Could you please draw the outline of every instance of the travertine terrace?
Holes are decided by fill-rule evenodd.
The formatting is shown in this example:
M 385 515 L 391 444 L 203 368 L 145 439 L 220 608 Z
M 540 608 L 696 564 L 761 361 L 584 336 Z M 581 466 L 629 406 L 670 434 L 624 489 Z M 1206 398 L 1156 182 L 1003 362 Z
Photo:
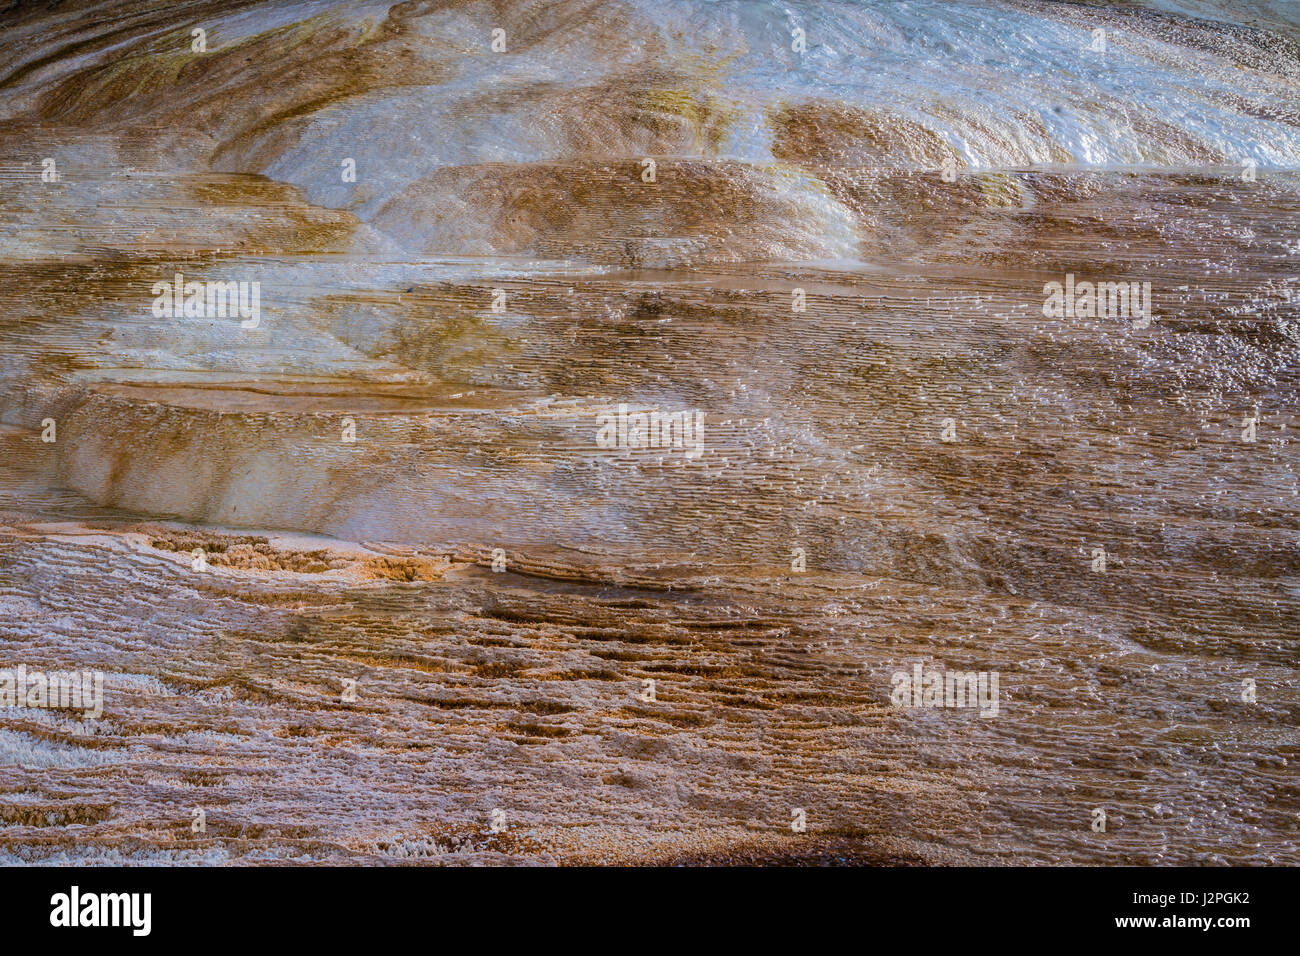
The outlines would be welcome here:
M 0 706 L 0 863 L 1300 863 L 1296 847 L 1300 512 L 1296 402 L 1300 381 L 1300 32 L 1290 3 L 707 2 L 703 0 L 106 2 L 11 3 L 0 27 L 0 667 L 103 672 L 104 714 Z M 1000 675 L 998 713 L 896 705 L 892 679 L 917 665 Z M 704 414 L 703 452 L 597 443 L 598 415 L 617 406 Z M 1047 282 L 1150 282 L 1152 315 L 1044 314 Z M 155 285 L 257 282 L 258 317 L 154 310 Z

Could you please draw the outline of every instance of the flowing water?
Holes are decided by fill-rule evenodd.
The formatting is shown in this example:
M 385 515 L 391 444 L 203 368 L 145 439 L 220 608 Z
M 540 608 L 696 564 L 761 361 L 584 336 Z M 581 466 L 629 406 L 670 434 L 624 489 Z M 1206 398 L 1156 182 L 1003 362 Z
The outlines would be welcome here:
M 1280 0 L 1134 3 L 563 0 L 556 2 L 78 2 L 10 4 L 0 30 L 0 668 L 104 673 L 103 713 L 0 705 L 0 862 L 437 863 L 1297 863 L 1300 600 L 1300 268 L 1300 5 Z M 916 667 L 997 675 L 996 709 L 896 706 L 894 687 Z M 1149 282 L 1151 308 L 1119 316 L 1045 310 L 1049 282 Z M 258 314 L 160 308 L 156 286 L 179 282 L 258 282 Z M 602 440 L 617 408 L 703 416 L 681 448 Z

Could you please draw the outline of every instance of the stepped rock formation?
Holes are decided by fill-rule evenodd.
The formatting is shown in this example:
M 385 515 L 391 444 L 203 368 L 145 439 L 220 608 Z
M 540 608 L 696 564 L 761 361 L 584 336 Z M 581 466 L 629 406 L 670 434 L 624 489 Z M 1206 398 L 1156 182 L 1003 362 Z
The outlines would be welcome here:
M 66 0 L 9 4 L 0 21 L 0 667 L 102 673 L 104 713 L 0 703 L 0 863 L 1291 863 L 1297 853 L 1300 605 L 1300 268 L 1300 16 L 1285 1 L 1169 0 L 1146 3 L 620 0 L 237 0 Z M 997 675 L 997 714 L 895 698 L 916 667 Z M 1151 308 L 1046 310 L 1048 284 L 1149 283 Z M 650 413 L 675 423 L 677 443 L 645 440 Z

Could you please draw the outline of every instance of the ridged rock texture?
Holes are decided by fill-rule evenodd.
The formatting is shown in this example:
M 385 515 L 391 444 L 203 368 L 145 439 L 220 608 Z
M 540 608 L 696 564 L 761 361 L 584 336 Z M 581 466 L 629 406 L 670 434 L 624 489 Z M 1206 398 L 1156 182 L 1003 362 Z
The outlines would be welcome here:
M 102 673 L 103 715 L 0 698 L 0 863 L 1235 863 L 1299 863 L 1300 452 L 1300 10 L 1283 0 L 1165 0 L 1151 3 L 588 0 L 43 1 L 9 3 L 0 25 L 0 671 Z M 996 676 L 996 713 L 898 694 L 917 669 Z M 1124 282 L 1129 309 L 1052 308 L 1049 288 Z M 649 412 L 673 421 L 679 447 L 642 442 Z M 243 282 L 245 312 L 212 308 Z

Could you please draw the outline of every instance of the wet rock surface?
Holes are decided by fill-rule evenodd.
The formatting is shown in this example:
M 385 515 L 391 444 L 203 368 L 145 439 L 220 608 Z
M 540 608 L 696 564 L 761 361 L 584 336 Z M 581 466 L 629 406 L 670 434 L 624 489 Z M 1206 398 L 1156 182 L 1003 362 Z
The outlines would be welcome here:
M 1201 1 L 1143 7 L 1076 4 L 708 4 L 18 3 L 0 20 L 0 668 L 103 673 L 104 711 L 0 705 L 0 861 L 7 863 L 705 864 L 1297 863 L 1297 680 L 1300 169 L 1295 26 L 1277 3 L 1240 10 Z M 896 706 L 897 678 L 916 667 L 999 675 L 997 709 Z M 1151 283 L 1149 315 L 1044 314 L 1046 284 L 1078 281 Z M 622 405 L 628 414 L 702 412 L 701 448 L 601 442 L 601 421 Z M 260 314 L 185 314 L 189 283 L 258 282 Z M 181 274 L 181 309 L 161 315 L 154 286 Z M 1107 32 L 1106 59 L 1088 54 L 1096 28 Z M 808 52 L 791 51 L 793 26 L 807 30 Z

